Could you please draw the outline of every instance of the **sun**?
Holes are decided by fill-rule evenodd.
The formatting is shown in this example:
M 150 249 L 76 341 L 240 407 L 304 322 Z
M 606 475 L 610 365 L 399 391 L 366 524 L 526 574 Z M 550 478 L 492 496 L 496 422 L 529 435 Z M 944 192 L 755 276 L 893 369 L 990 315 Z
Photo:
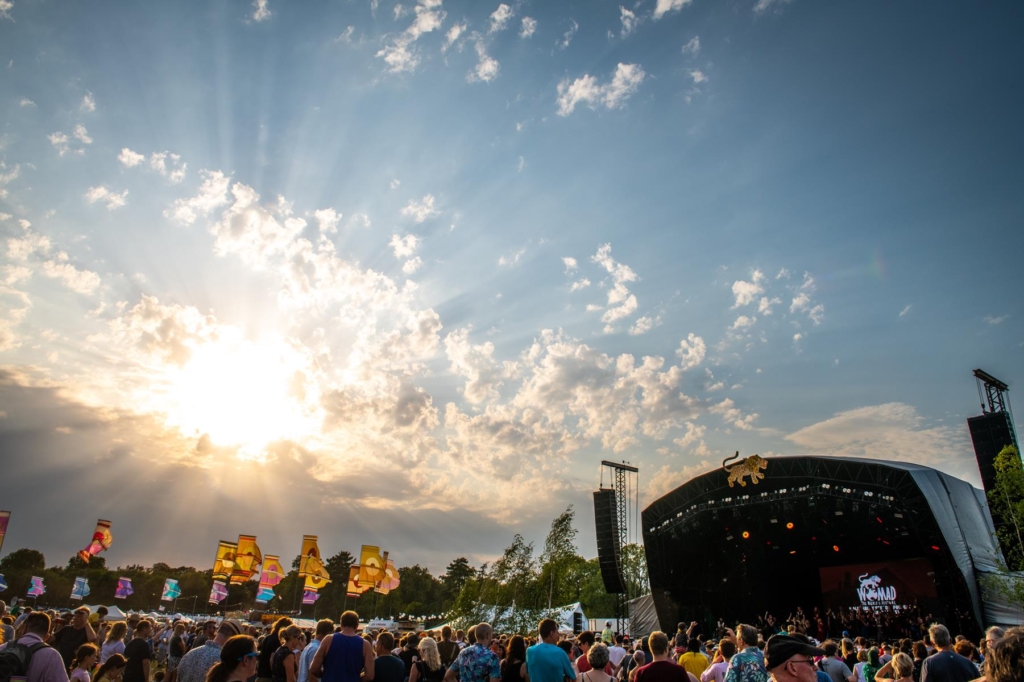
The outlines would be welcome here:
M 308 406 L 307 375 L 303 370 L 301 355 L 281 339 L 271 338 L 253 342 L 231 334 L 195 347 L 188 362 L 172 375 L 166 398 L 167 422 L 189 436 L 207 434 L 214 444 L 238 448 L 240 457 L 260 458 L 267 444 L 282 439 L 301 440 L 314 432 L 314 416 Z

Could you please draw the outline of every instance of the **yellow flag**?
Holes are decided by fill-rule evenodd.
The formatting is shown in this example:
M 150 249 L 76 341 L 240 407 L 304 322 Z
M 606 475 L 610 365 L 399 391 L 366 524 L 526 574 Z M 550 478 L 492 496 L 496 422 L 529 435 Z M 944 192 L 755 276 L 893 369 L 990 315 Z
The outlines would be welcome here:
M 323 588 L 332 581 L 325 579 L 317 575 L 308 575 L 305 577 L 304 588 L 306 590 L 317 591 Z
M 226 541 L 220 541 L 213 569 L 213 580 L 227 581 L 234 568 L 237 549 L 237 544 Z
M 384 569 L 385 563 L 380 554 L 379 547 L 363 545 L 361 549 L 360 568 L 358 582 L 360 587 L 374 588 L 384 575 Z
M 317 536 L 311 535 L 304 535 L 300 558 L 300 562 L 298 575 L 303 578 L 310 573 L 317 573 L 317 567 L 322 566 L 320 559 L 320 553 L 317 542 Z M 315 558 L 315 562 L 310 560 Z
M 256 568 L 262 561 L 262 555 L 257 545 L 255 536 L 240 535 L 237 545 L 235 564 L 231 573 L 230 580 L 231 584 L 241 584 L 249 581 L 256 572 Z
M 347 596 L 352 597 L 357 597 L 372 588 L 361 586 L 359 582 L 360 567 L 358 565 L 350 566 L 347 590 Z

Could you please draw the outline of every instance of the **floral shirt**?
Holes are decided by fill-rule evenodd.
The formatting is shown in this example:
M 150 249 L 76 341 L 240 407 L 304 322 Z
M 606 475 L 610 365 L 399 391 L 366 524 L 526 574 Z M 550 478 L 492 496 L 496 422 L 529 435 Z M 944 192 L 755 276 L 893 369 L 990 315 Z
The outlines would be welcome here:
M 457 658 L 452 664 L 450 669 L 454 671 L 460 682 L 489 682 L 489 678 L 501 678 L 499 658 L 489 649 L 477 643 L 462 650 Z
M 768 682 L 769 676 L 764 664 L 763 653 L 756 647 L 748 647 L 743 651 L 736 654 L 732 657 L 729 668 L 725 678 L 725 682 Z

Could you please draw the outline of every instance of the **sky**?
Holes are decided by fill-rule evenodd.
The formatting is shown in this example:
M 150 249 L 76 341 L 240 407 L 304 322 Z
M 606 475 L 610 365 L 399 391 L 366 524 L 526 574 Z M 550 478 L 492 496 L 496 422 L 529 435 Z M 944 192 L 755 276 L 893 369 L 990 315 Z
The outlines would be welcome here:
M 303 534 L 317 534 L 324 554 L 378 544 L 402 565 L 420 563 L 439 573 L 456 556 L 491 562 L 518 532 L 541 546 L 551 520 L 572 503 L 583 555 L 596 555 L 590 494 L 600 483 L 602 458 L 638 466 L 640 508 L 732 455 L 828 455 L 915 461 L 979 483 L 965 419 L 981 411 L 971 371 L 979 366 L 1015 387 L 1024 370 L 1021 256 L 1024 251 L 1024 83 L 1021 3 L 891 2 L 831 3 L 790 0 L 495 1 L 383 0 L 111 2 L 0 0 L 0 508 L 14 512 L 3 551 L 32 546 L 60 564 L 88 542 L 96 517 L 114 522 L 108 564 L 208 565 L 220 539 L 255 533 L 265 554 L 295 555 Z

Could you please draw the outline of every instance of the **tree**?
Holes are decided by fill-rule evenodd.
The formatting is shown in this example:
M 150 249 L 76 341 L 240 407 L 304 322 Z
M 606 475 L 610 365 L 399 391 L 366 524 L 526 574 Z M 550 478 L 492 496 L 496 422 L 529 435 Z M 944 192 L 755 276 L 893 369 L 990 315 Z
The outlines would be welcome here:
M 444 595 L 449 606 L 457 598 L 466 582 L 470 579 L 475 576 L 476 572 L 466 557 L 458 557 L 450 562 L 446 569 L 446 573 L 440 578 L 444 589 Z
M 66 569 L 70 571 L 80 571 L 88 569 L 106 569 L 106 562 L 104 557 L 96 556 L 92 556 L 88 564 L 76 554 L 70 558 L 67 564 Z
M 623 546 L 621 557 L 621 564 L 624 581 L 626 583 L 628 598 L 634 599 L 650 592 L 645 551 L 642 545 L 633 543 Z
M 567 579 L 571 573 L 579 571 L 584 560 L 579 556 L 575 541 L 578 532 L 574 525 L 575 515 L 571 504 L 564 512 L 554 519 L 545 541 L 545 548 L 540 558 L 541 566 L 540 582 L 546 591 L 546 608 L 551 608 L 578 600 L 578 583 Z
M 996 531 L 1000 544 L 1003 549 L 1007 565 L 1010 570 L 1017 571 L 1024 569 L 1024 501 L 1024 469 L 1017 449 L 1010 444 L 1001 450 L 994 462 L 996 472 L 994 489 L 988 492 L 988 498 L 993 518 L 996 522 Z
M 0 560 L 0 571 L 7 573 L 23 572 L 36 573 L 42 572 L 45 568 L 45 558 L 43 554 L 36 550 L 23 548 L 16 550 Z

